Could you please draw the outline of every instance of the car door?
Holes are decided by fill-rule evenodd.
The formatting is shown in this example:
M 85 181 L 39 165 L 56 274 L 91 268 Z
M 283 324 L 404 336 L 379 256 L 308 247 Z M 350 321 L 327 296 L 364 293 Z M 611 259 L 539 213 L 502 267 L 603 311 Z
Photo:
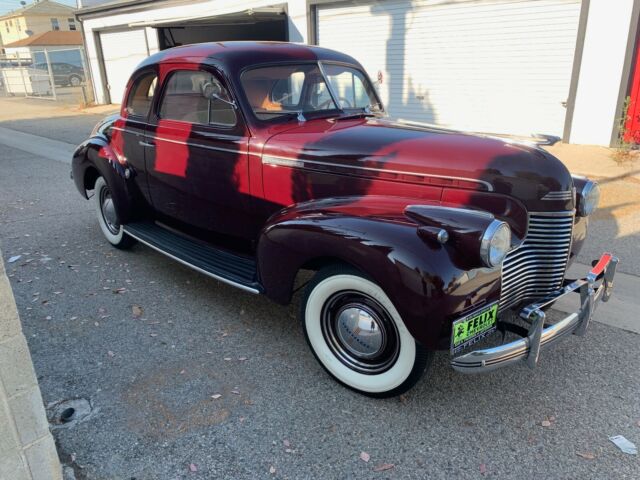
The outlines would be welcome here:
M 130 82 L 127 96 L 119 117 L 114 123 L 110 136 L 110 145 L 116 156 L 116 161 L 124 162 L 131 167 L 134 172 L 133 181 L 148 207 L 151 202 L 147 179 L 147 170 L 145 160 L 145 146 L 147 142 L 145 136 L 148 118 L 150 114 L 157 83 L 157 73 L 152 69 L 140 71 Z
M 213 69 L 207 69 L 191 64 L 171 65 L 164 75 L 161 95 L 156 104 L 148 132 L 149 140 L 153 142 L 153 147 L 147 147 L 146 157 L 149 170 L 149 187 L 154 208 L 159 215 L 176 223 L 193 234 L 214 232 L 243 237 L 249 236 L 244 219 L 247 213 L 249 198 L 247 147 L 249 134 L 230 93 L 221 76 Z

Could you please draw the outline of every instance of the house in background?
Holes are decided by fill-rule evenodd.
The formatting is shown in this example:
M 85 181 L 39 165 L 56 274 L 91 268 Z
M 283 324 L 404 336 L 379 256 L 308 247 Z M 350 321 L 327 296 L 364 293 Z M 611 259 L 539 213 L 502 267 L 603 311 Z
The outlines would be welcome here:
M 609 145 L 617 143 L 626 96 L 640 96 L 640 88 L 631 88 L 640 81 L 640 72 L 634 76 L 633 69 L 637 56 L 640 0 L 215 0 L 118 0 L 104 3 L 99 0 L 82 0 L 79 12 L 97 103 L 121 103 L 129 76 L 139 62 L 151 54 L 174 46 L 209 41 L 242 40 L 270 40 L 304 42 L 339 50 L 357 58 L 375 82 L 391 118 L 439 125 L 478 132 L 524 135 L 547 134 L 558 136 L 571 143 Z
M 4 44 L 4 49 L 9 44 L 25 39 L 31 36 L 50 31 L 78 31 L 74 13 L 75 9 L 71 7 L 49 0 L 40 0 L 10 12 L 0 17 L 0 44 Z
M 50 62 L 66 63 L 81 67 L 83 66 L 83 61 L 81 57 L 82 37 L 80 31 L 51 31 L 37 34 L 36 34 L 18 41 L 5 45 L 5 54 L 7 59 L 26 59 L 35 64 L 44 63 L 48 62 L 44 53 L 46 49 Z

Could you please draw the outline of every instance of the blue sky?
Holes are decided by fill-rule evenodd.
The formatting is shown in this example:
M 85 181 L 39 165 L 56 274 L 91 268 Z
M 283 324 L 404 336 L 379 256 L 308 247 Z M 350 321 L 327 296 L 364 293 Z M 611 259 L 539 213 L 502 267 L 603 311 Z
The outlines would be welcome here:
M 0 0 L 0 15 L 4 15 L 6 13 L 10 11 L 21 7 L 20 0 Z M 53 0 L 53 1 L 75 7 L 76 5 L 76 0 Z M 33 0 L 26 0 L 27 4 L 32 3 Z

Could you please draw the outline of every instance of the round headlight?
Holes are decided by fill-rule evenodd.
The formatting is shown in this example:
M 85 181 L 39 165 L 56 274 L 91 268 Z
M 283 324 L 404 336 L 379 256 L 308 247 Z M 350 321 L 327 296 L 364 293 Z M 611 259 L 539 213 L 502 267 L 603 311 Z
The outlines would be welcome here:
M 594 213 L 598 205 L 600 196 L 600 190 L 598 184 L 592 181 L 588 181 L 584 186 L 580 193 L 577 209 L 579 215 L 585 217 Z
M 489 267 L 494 267 L 500 264 L 504 259 L 511 245 L 511 232 L 509 227 L 505 222 L 494 220 L 487 228 L 482 236 L 480 252 L 481 258 L 485 265 Z

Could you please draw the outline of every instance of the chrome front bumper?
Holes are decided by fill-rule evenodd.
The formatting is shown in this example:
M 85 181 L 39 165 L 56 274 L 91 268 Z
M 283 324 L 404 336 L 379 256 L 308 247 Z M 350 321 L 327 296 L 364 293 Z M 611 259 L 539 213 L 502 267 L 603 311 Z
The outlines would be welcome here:
M 585 278 L 576 280 L 545 298 L 520 310 L 520 316 L 530 324 L 527 337 L 497 347 L 472 351 L 452 359 L 451 364 L 454 369 L 463 373 L 476 373 L 489 371 L 509 365 L 522 360 L 531 368 L 535 368 L 541 349 L 549 347 L 567 335 L 571 334 L 582 335 L 586 332 L 595 309 L 600 301 L 607 302 L 611 295 L 618 258 L 609 253 L 604 253 Z M 573 293 L 580 294 L 580 309 L 554 324 L 545 328 L 545 314 L 543 309 L 559 299 Z

